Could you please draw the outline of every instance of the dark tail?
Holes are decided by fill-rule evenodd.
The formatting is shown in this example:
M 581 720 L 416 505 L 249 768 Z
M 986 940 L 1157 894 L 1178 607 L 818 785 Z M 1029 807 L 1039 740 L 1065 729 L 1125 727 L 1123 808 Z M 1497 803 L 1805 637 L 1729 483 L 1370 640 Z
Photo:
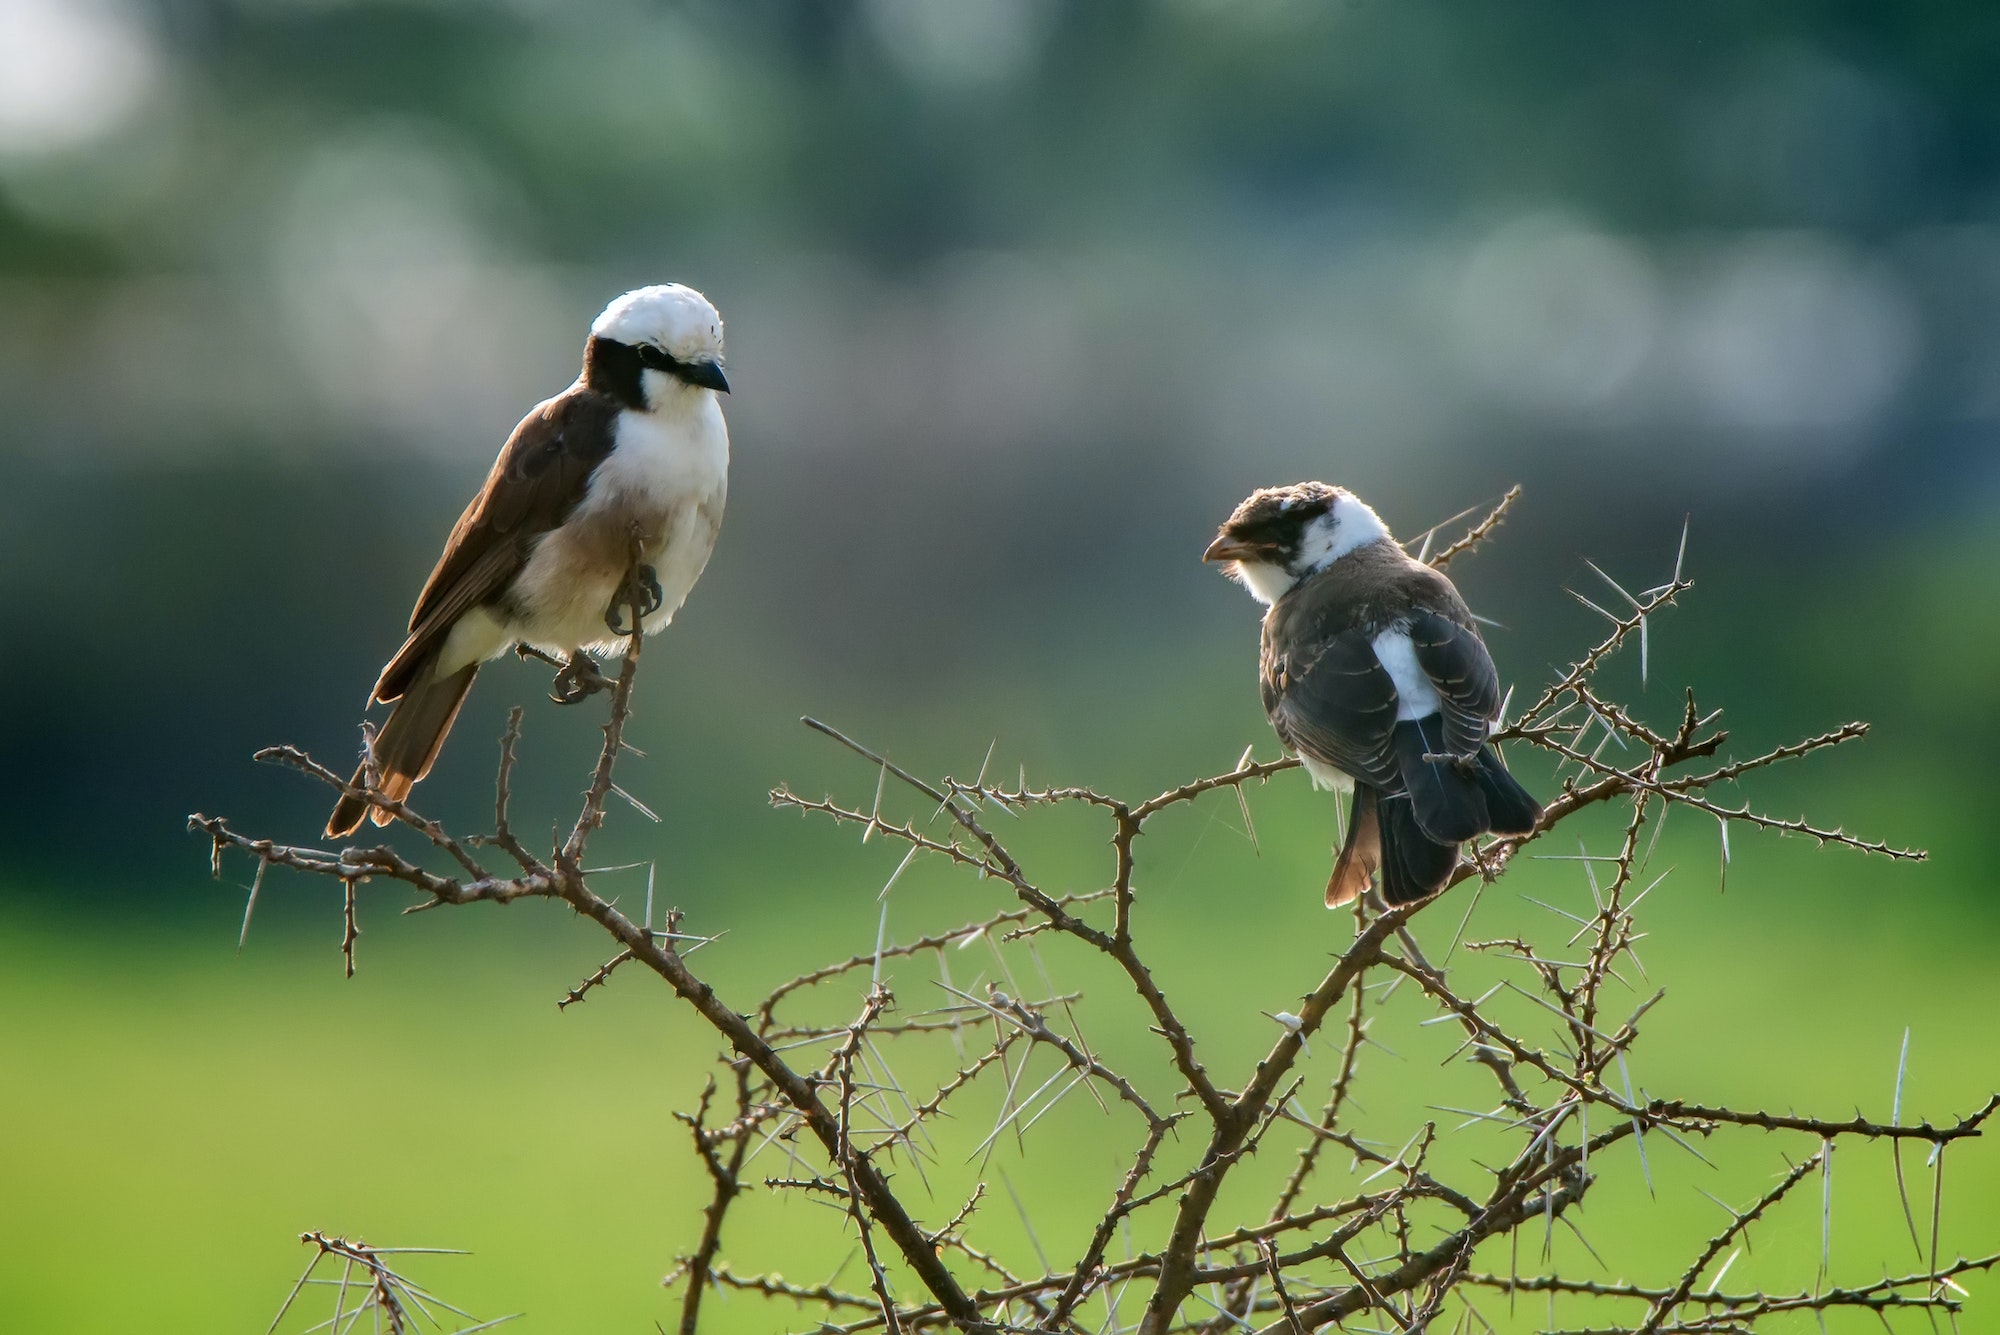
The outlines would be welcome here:
M 1493 747 L 1481 746 L 1475 776 L 1484 794 L 1489 818 L 1488 831 L 1508 835 L 1531 833 L 1542 817 L 1542 807 L 1509 773 Z
M 1423 899 L 1440 890 L 1458 862 L 1459 845 L 1457 841 L 1440 841 L 1427 834 L 1418 819 L 1414 803 L 1408 795 L 1377 798 L 1383 898 L 1390 904 L 1398 905 Z
M 1447 750 L 1440 717 L 1433 715 L 1396 723 L 1394 741 L 1399 774 L 1414 806 L 1414 817 L 1431 840 L 1456 844 L 1491 828 L 1485 788 L 1474 775 L 1473 768 L 1444 759 L 1427 761 L 1426 756 L 1443 754 Z
M 1394 905 L 1422 899 L 1440 889 L 1457 863 L 1460 843 L 1483 833 L 1522 834 L 1533 831 L 1542 814 L 1539 804 L 1515 781 L 1490 745 L 1482 745 L 1470 760 L 1425 758 L 1446 753 L 1441 719 L 1436 715 L 1397 723 L 1393 742 L 1405 793 L 1375 799 L 1383 898 Z
M 1394 742 L 1400 776 L 1412 799 L 1416 820 L 1433 840 L 1458 843 L 1484 833 L 1518 834 L 1532 831 L 1542 814 L 1539 804 L 1511 777 L 1491 745 L 1482 745 L 1470 759 L 1424 759 L 1446 752 L 1441 720 L 1435 715 L 1396 724 Z
M 447 678 L 408 687 L 374 741 L 373 758 L 380 772 L 379 795 L 392 800 L 404 800 L 415 784 L 428 774 L 456 717 L 477 672 L 476 663 Z M 378 825 L 388 824 L 389 817 L 359 797 L 343 795 L 329 819 L 325 833 L 327 838 L 343 838 L 353 833 L 370 815 Z M 362 765 L 348 782 L 358 788 L 366 783 L 366 764 Z

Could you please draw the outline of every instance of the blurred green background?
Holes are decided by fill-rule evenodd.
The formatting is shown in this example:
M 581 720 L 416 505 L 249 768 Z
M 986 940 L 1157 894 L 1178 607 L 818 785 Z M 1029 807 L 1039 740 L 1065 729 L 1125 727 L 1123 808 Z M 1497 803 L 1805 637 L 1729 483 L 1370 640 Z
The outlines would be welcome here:
M 1886 1115 L 1902 1032 L 1913 1029 L 1907 1109 L 1942 1120 L 2000 1085 L 1989 828 L 2000 730 L 2000 8 L 1938 2 L 1479 6 L 1381 0 L 803 0 L 565 5 L 546 0 L 0 0 L 0 784 L 0 1330 L 255 1329 L 277 1308 L 309 1227 L 476 1252 L 418 1268 L 448 1298 L 537 1330 L 647 1330 L 679 1301 L 654 1283 L 696 1235 L 703 1180 L 670 1111 L 691 1104 L 712 1046 L 658 988 L 631 974 L 563 1015 L 551 1003 L 605 953 L 592 931 L 543 905 L 397 919 L 394 890 L 365 893 L 358 978 L 339 977 L 337 905 L 324 888 L 273 875 L 243 954 L 235 950 L 248 864 L 211 883 L 188 810 L 304 841 L 324 818 L 322 793 L 247 756 L 280 740 L 344 761 L 364 695 L 447 528 L 515 419 L 571 378 L 588 319 L 621 289 L 672 278 L 704 289 L 728 318 L 734 472 L 729 519 L 710 573 L 646 662 L 631 786 L 665 822 L 619 813 L 599 852 L 655 863 L 661 896 L 725 938 L 702 957 L 726 995 L 747 997 L 804 963 L 870 947 L 893 852 L 764 808 L 774 782 L 866 802 L 874 779 L 794 721 L 825 716 L 923 772 L 994 770 L 1145 794 L 1273 747 L 1253 693 L 1254 606 L 1195 559 L 1215 524 L 1250 487 L 1314 475 L 1352 486 L 1406 534 L 1525 483 L 1517 517 L 1458 574 L 1507 678 L 1530 686 L 1594 636 L 1587 557 L 1631 587 L 1665 578 L 1689 514 L 1691 599 L 1654 628 L 1645 710 L 1670 714 L 1687 682 L 1753 747 L 1860 716 L 1879 725 L 1865 743 L 1756 784 L 1752 799 L 1934 851 L 1913 869 L 1736 833 L 1726 895 L 1713 828 L 1670 828 L 1646 964 L 1666 986 L 1634 1075 L 1654 1090 Z M 1253 795 L 1261 855 L 1226 798 L 1169 822 L 1142 877 L 1147 925 L 1216 1050 L 1249 1061 L 1349 928 L 1317 907 L 1331 814 L 1292 774 Z M 1694 1185 L 1742 1202 L 1805 1145 L 1749 1140 L 1707 1169 L 1655 1148 L 1656 1198 L 1625 1170 L 1582 1220 L 1613 1271 L 1658 1282 L 1719 1216 Z M 1075 1246 L 1116 1171 L 1097 1111 L 1064 1106 L 1008 1169 L 1050 1250 Z M 499 721 L 547 675 L 508 663 L 486 673 L 421 801 L 466 828 L 486 818 Z M 1833 1257 L 1848 1278 L 1915 1265 L 1882 1155 L 1838 1167 Z M 1432 1103 L 1479 1097 L 1437 1067 L 1409 1002 L 1385 1024 L 1368 1115 L 1398 1144 Z M 757 1200 L 730 1236 L 743 1261 L 819 1281 L 847 1250 L 813 1206 Z M 531 704 L 523 827 L 558 817 L 583 779 L 596 718 Z M 1953 1158 L 1945 1250 L 2000 1245 L 2000 1170 L 1974 1146 Z M 1518 896 L 1587 896 L 1574 864 L 1535 863 L 1482 900 L 1469 934 L 1546 931 Z M 932 872 L 897 889 L 891 936 L 965 918 L 994 892 Z M 1101 832 L 1057 816 L 1033 834 L 1052 884 L 1098 884 Z M 1820 1237 L 1810 1201 L 1757 1254 L 1775 1284 L 1809 1287 Z M 791 1313 L 718 1302 L 717 1329 L 769 1330 Z M 1999 1329 L 2000 1286 L 1973 1284 L 1964 1330 Z M 1420 920 L 1442 946 L 1465 909 L 1449 901 Z M 1030 1255 L 999 1200 L 985 1207 L 1017 1260 Z

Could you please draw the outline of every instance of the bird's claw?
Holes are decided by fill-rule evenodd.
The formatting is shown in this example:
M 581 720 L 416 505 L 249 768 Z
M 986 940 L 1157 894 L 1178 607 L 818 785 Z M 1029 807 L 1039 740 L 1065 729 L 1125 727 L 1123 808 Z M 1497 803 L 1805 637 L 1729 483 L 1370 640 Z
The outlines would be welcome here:
M 653 566 L 636 564 L 617 589 L 605 613 L 606 624 L 616 636 L 629 636 L 637 633 L 645 618 L 661 608 L 664 603 L 664 595 Z M 627 626 L 623 620 L 623 614 L 636 607 L 638 624 Z
M 553 678 L 549 699 L 553 702 L 562 705 L 576 704 L 610 687 L 613 682 L 601 672 L 593 658 L 583 651 L 577 651 Z

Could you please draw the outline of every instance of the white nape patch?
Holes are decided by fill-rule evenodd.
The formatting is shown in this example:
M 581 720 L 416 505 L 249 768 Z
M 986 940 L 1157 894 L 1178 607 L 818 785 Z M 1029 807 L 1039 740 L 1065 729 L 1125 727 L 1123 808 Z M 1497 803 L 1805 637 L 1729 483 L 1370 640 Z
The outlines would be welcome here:
M 1283 568 L 1269 563 L 1237 560 L 1231 563 L 1229 573 L 1246 587 L 1253 597 L 1266 606 L 1272 605 L 1298 582 L 1296 577 Z
M 1316 573 L 1358 548 L 1389 537 L 1389 530 L 1372 509 L 1352 494 L 1342 494 L 1326 514 L 1312 521 L 1304 531 L 1296 564 L 1301 573 Z
M 1371 641 L 1376 657 L 1390 676 L 1398 694 L 1397 721 L 1403 721 L 1425 717 L 1442 711 L 1442 702 L 1434 686 L 1416 659 L 1412 642 L 1406 630 L 1392 629 L 1374 636 Z
M 1353 778 L 1337 768 L 1300 753 L 1299 758 L 1316 789 L 1344 793 L 1351 792 L 1354 786 Z
M 592 323 L 592 334 L 630 345 L 653 344 L 680 360 L 720 359 L 723 348 L 723 325 L 718 310 L 700 293 L 677 283 L 639 288 L 614 299 Z

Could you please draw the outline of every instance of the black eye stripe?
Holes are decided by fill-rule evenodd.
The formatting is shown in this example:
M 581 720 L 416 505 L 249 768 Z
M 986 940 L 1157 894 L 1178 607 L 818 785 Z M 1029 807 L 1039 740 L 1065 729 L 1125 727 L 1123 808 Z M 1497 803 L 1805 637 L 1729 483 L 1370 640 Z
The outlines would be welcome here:
M 663 350 L 651 344 L 642 344 L 637 348 L 641 365 L 650 369 L 672 373 L 682 364 Z
M 1282 543 L 1302 535 L 1306 528 L 1327 513 L 1325 508 L 1296 508 L 1292 510 L 1248 517 L 1235 525 L 1235 531 L 1246 537 L 1253 537 L 1271 543 Z

